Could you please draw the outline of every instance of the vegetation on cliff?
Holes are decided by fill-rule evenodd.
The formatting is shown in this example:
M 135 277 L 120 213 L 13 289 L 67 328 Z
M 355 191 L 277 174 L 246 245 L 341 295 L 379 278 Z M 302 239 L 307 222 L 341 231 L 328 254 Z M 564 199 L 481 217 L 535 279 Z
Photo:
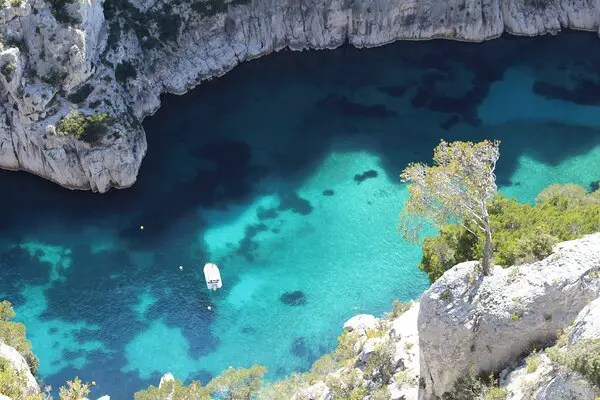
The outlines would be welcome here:
M 535 204 L 521 203 L 514 199 L 498 195 L 488 203 L 491 227 L 494 234 L 494 264 L 508 266 L 529 263 L 542 259 L 550 254 L 554 245 L 559 242 L 578 238 L 586 234 L 600 231 L 600 190 L 590 193 L 583 187 L 572 184 L 561 185 L 557 184 L 544 189 L 537 197 Z M 480 259 L 483 255 L 483 233 L 475 234 L 460 224 L 447 224 L 441 227 L 439 235 L 426 238 L 423 244 L 423 256 L 420 267 L 427 272 L 432 282 L 439 278 L 443 273 L 458 263 L 471 260 Z M 472 224 L 467 221 L 464 225 L 468 227 Z

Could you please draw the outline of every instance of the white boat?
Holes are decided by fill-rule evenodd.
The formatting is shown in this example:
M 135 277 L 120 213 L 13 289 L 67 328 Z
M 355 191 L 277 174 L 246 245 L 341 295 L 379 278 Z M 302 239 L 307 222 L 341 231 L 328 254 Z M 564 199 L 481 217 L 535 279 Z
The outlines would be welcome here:
M 218 289 L 222 287 L 222 282 L 220 273 L 219 269 L 216 264 L 212 263 L 208 263 L 204 266 L 203 270 L 207 287 L 210 290 L 216 291 Z

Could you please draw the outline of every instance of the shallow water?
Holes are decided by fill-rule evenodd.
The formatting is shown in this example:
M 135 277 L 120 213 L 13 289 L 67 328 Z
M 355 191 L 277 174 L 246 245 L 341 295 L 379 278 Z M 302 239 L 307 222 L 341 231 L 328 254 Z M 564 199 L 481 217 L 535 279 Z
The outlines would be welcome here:
M 158 380 L 168 370 L 181 379 L 207 379 L 230 365 L 266 364 L 271 379 L 308 366 L 320 355 L 332 349 L 343 322 L 354 314 L 387 312 L 393 299 L 414 299 L 428 287 L 427 277 L 418 269 L 420 247 L 403 242 L 396 230 L 397 216 L 407 195 L 397 176 L 409 161 L 429 160 L 440 137 L 448 140 L 494 138 L 503 140 L 497 178 L 503 192 L 529 202 L 546 184 L 571 181 L 589 187 L 600 180 L 600 72 L 600 43 L 595 35 L 566 33 L 553 38 L 504 38 L 479 45 L 439 41 L 395 44 L 368 50 L 345 48 L 334 51 L 277 54 L 239 66 L 225 77 L 205 84 L 183 97 L 166 96 L 161 110 L 145 122 L 150 149 L 135 187 L 102 195 L 68 191 L 25 173 L 0 172 L 3 205 L 0 217 L 0 295 L 13 302 L 40 359 L 40 375 L 55 388 L 75 375 L 97 383 L 96 393 L 122 399 Z M 209 259 L 221 267 L 225 288 L 216 294 L 207 293 L 200 270 Z

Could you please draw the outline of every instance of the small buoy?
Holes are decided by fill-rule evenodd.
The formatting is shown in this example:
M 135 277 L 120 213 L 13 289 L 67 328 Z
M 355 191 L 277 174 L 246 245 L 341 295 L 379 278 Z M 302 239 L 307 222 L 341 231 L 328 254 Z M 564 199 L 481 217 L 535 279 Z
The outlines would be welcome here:
M 180 271 L 183 271 L 183 267 L 181 264 L 179 267 Z
M 211 308 L 213 307 L 209 306 L 207 308 L 209 311 L 213 309 Z
M 140 230 L 144 230 L 144 226 L 142 224 L 140 227 Z

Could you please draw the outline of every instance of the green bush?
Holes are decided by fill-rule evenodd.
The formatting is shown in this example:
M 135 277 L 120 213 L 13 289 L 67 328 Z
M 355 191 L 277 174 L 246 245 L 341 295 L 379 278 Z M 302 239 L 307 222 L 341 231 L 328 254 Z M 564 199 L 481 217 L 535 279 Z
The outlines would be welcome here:
M 27 380 L 25 375 L 16 371 L 6 359 L 0 357 L 0 393 L 14 400 L 43 400 L 43 397 L 41 393 L 29 395 L 27 393 Z
M 393 362 L 394 356 L 394 345 L 390 340 L 386 340 L 375 348 L 375 350 L 367 362 L 364 372 L 372 381 L 388 385 L 395 370 Z
M 592 233 L 600 230 L 600 190 L 590 193 L 580 186 L 570 184 L 549 186 L 537 196 L 535 204 L 521 203 L 498 195 L 488 205 L 493 232 L 494 262 L 499 265 L 508 266 L 537 261 L 550 254 L 554 245 L 559 242 L 578 238 L 585 234 Z M 423 244 L 423 256 L 420 266 L 429 276 L 432 282 L 439 278 L 446 270 L 461 262 L 480 259 L 483 252 L 483 235 L 476 237 L 460 225 L 454 224 L 443 227 L 437 236 L 426 238 Z
M 561 346 L 561 343 L 546 350 L 548 357 L 554 362 L 580 374 L 594 385 L 600 386 L 600 339 L 585 339 L 573 345 L 569 346 Z
M 0 341 L 1 341 L 17 350 L 27 361 L 31 371 L 35 375 L 39 366 L 39 362 L 36 356 L 31 351 L 31 344 L 26 337 L 26 329 L 25 324 L 11 321 L 16 315 L 10 302 L 6 301 L 2 301 L 0 304 Z
M 538 353 L 534 352 L 528 356 L 525 361 L 526 361 L 526 370 L 527 374 L 535 372 L 538 369 L 541 358 L 541 357 Z
M 77 376 L 73 381 L 67 381 L 66 386 L 61 386 L 59 394 L 60 400 L 78 400 L 86 398 L 90 391 L 90 387 L 92 384 L 82 382 Z
M 164 383 L 161 388 L 150 386 L 146 391 L 139 391 L 134 394 L 134 400 L 162 400 L 170 398 L 180 400 L 209 400 L 211 399 L 209 390 L 201 385 L 198 381 L 191 382 L 186 388 L 178 379 Z
M 106 134 L 107 130 L 106 124 L 110 122 L 110 117 L 106 114 L 98 114 L 86 116 L 81 113 L 76 111 L 73 111 L 61 119 L 57 126 L 58 134 L 72 136 L 79 140 L 92 144 L 97 142 Z
M 492 387 L 486 394 L 485 396 L 485 400 L 504 400 L 507 398 L 508 394 L 507 390 L 503 388 L 496 387 Z
M 385 316 L 389 319 L 393 319 L 397 318 L 406 312 L 412 305 L 412 303 L 408 302 L 401 302 L 397 300 L 394 300 L 392 304 L 392 311 Z

